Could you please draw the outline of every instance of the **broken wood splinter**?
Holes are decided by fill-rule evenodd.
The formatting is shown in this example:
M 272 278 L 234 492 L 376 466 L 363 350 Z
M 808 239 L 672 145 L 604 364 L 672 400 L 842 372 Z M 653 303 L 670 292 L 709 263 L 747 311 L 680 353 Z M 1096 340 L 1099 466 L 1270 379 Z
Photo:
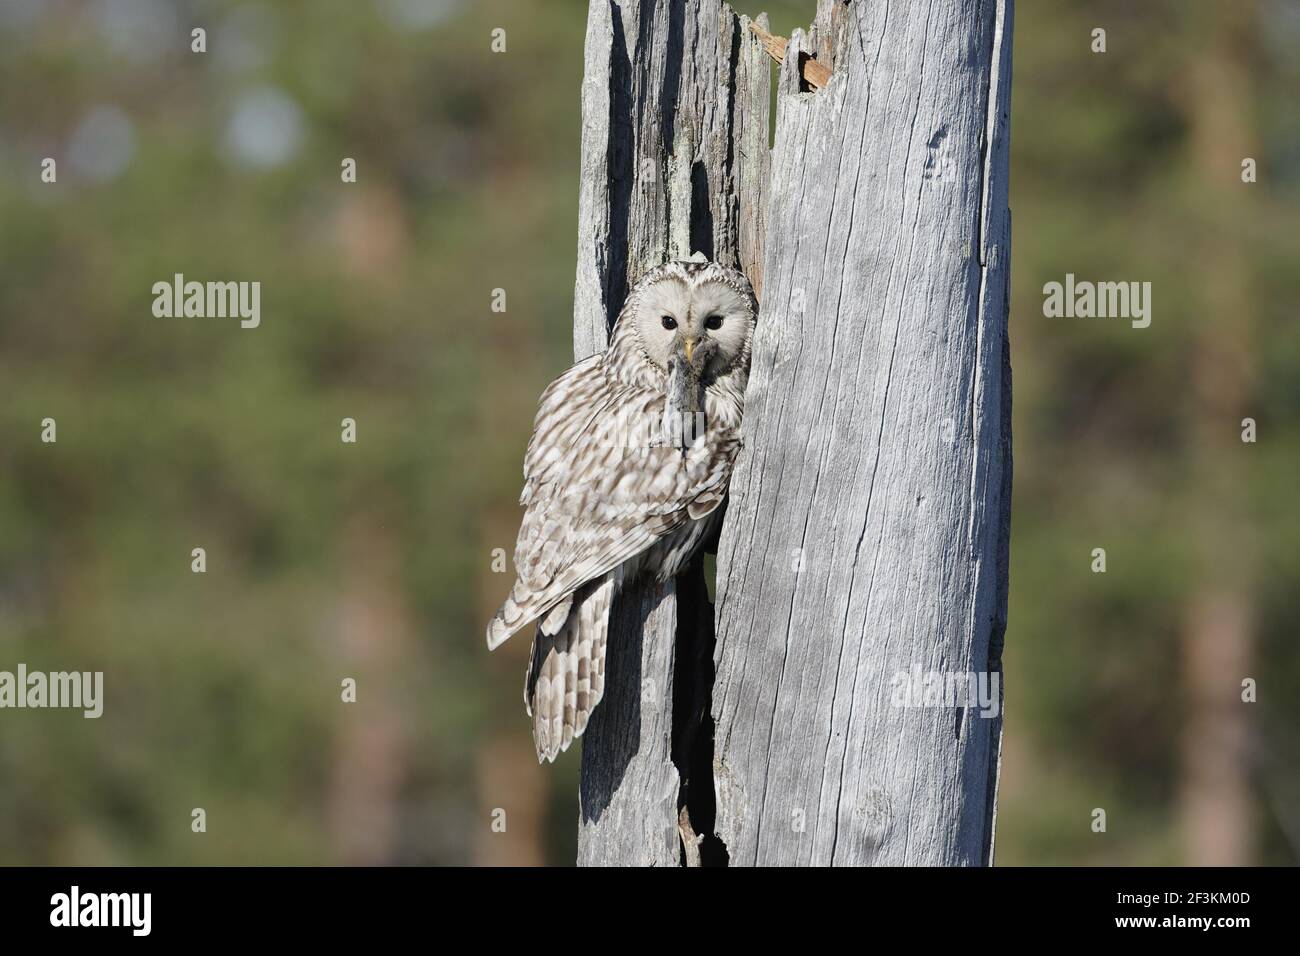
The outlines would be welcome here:
M 788 44 L 788 38 L 771 34 L 756 23 L 751 21 L 749 28 L 759 39 L 768 55 L 778 64 L 783 64 Z M 799 65 L 802 79 L 813 89 L 823 89 L 827 84 L 832 74 L 832 70 L 809 56 Z

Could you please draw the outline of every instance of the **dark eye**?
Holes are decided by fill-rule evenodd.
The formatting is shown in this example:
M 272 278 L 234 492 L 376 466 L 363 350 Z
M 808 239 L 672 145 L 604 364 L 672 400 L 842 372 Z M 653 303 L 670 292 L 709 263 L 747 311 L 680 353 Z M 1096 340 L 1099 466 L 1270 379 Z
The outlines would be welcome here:
M 677 322 L 671 315 L 665 315 L 661 317 L 661 321 L 663 328 L 671 330 L 677 328 Z
M 706 329 L 713 330 L 719 329 L 723 323 L 723 316 L 715 314 L 709 316 L 705 319 L 704 326 Z

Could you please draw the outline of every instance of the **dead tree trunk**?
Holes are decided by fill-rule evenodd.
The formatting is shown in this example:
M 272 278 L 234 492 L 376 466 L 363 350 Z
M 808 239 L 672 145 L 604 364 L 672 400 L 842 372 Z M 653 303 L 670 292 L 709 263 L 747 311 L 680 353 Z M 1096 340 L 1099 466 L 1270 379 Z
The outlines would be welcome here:
M 715 0 L 592 0 L 586 44 L 575 348 L 579 358 L 601 348 L 630 283 L 653 264 L 698 251 L 749 273 L 761 303 L 743 449 L 718 553 L 716 616 L 698 565 L 665 590 L 648 585 L 626 592 L 612 611 L 606 694 L 583 739 L 579 863 L 594 864 L 989 863 L 1002 720 L 979 718 L 977 707 L 892 707 L 894 675 L 933 671 L 998 673 L 1005 613 L 1010 486 L 1009 369 L 1005 332 L 1008 252 L 1007 165 L 1011 0 L 937 0 L 929 5 L 819 0 L 813 28 L 766 47 L 783 56 L 774 149 L 767 149 L 770 67 L 749 22 Z

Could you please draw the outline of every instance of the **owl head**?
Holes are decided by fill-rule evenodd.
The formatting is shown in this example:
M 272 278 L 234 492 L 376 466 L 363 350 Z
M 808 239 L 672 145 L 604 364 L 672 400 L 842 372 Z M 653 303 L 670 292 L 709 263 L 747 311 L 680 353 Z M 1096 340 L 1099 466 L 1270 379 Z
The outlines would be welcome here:
M 757 306 L 750 283 L 743 273 L 708 261 L 682 260 L 667 262 L 643 276 L 628 297 L 628 319 L 643 351 L 652 363 L 665 372 L 673 363 L 684 363 L 706 384 L 739 367 L 747 367 Z

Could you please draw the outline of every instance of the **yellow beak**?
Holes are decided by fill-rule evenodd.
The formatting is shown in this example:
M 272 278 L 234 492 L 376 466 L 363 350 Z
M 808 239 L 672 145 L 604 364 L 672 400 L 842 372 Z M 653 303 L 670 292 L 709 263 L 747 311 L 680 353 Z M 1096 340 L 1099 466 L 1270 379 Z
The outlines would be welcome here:
M 684 341 L 684 350 L 688 363 L 693 362 L 693 352 L 698 340 L 694 337 L 686 337 Z

